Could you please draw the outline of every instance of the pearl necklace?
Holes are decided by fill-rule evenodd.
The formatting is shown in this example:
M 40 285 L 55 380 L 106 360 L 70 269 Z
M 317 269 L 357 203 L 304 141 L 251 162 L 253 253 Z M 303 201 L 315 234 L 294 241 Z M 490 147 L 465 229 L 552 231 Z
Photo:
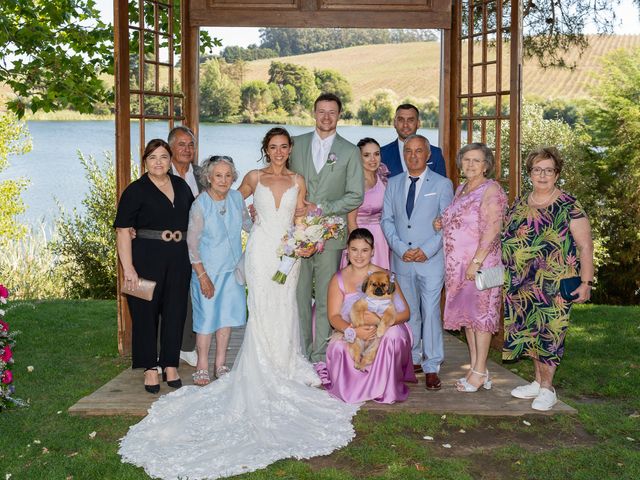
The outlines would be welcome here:
M 529 198 L 533 203 L 535 205 L 544 205 L 548 204 L 551 199 L 555 194 L 556 190 L 556 189 L 555 185 L 551 192 L 543 201 L 539 201 L 534 198 L 534 192 L 531 192 Z

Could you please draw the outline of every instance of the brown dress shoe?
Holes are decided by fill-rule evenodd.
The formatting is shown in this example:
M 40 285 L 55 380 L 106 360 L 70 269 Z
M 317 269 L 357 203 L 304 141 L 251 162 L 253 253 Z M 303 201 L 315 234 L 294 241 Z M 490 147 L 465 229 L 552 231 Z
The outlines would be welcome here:
M 413 367 L 414 373 L 423 373 L 422 366 L 421 364 L 413 364 Z
M 437 373 L 431 372 L 433 373 L 426 373 L 426 389 L 429 390 L 439 390 L 441 387 L 441 382 L 439 378 Z

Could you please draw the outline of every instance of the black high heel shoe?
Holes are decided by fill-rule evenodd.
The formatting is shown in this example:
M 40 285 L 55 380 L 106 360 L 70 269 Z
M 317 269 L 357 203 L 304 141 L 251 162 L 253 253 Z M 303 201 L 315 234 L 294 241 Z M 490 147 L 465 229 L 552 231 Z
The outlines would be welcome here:
M 163 368 L 162 376 L 162 380 L 167 383 L 168 386 L 175 389 L 178 389 L 182 387 L 182 382 L 180 378 L 173 380 L 168 381 L 167 378 L 166 372 Z
M 148 385 L 145 383 L 144 387 L 147 392 L 152 394 L 156 394 L 159 393 L 160 389 L 160 384 Z M 157 371 L 156 367 L 151 367 L 153 368 L 147 368 L 146 367 L 145 372 L 151 370 Z

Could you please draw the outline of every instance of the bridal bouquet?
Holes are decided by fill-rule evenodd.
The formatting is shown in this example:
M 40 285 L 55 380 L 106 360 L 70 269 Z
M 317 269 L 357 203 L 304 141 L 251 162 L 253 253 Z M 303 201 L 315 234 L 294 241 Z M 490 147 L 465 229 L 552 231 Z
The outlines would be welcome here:
M 283 237 L 277 253 L 280 257 L 280 264 L 272 279 L 279 284 L 285 284 L 288 275 L 299 257 L 297 253 L 299 249 L 304 249 L 315 247 L 317 252 L 323 252 L 325 241 L 334 238 L 340 237 L 345 232 L 345 222 L 343 218 L 338 216 L 324 216 L 321 209 L 317 208 L 309 213 L 299 223 L 292 225 Z

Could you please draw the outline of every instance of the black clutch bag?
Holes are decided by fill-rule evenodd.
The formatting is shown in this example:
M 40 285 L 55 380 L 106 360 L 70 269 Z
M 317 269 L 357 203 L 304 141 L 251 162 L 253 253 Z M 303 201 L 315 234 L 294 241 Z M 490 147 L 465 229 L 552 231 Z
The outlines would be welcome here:
M 577 289 L 581 284 L 581 276 L 575 276 L 560 280 L 560 296 L 567 301 L 572 301 L 579 297 L 576 295 L 571 295 L 571 293 Z

